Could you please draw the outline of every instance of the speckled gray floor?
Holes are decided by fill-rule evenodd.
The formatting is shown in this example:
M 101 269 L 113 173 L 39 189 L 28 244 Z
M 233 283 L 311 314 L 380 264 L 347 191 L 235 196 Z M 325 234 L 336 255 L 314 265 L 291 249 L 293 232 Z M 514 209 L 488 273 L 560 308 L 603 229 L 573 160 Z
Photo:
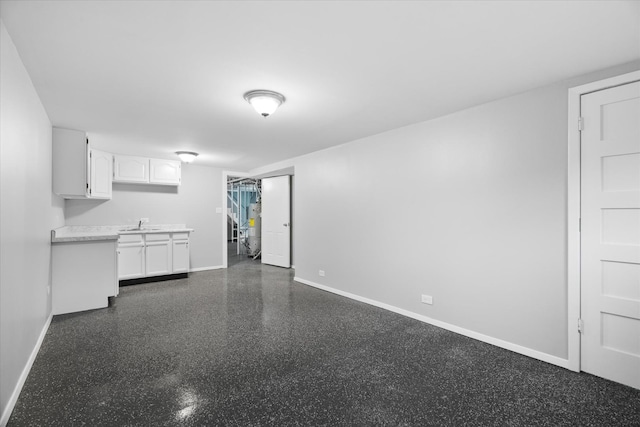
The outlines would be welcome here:
M 293 282 L 292 271 L 241 260 L 228 270 L 193 273 L 188 279 L 127 286 L 107 309 L 55 317 L 10 419 L 9 426 L 123 426 L 222 425 L 226 426 L 345 425 L 428 425 L 459 426 L 463 425 L 640 426 L 640 391 L 586 374 L 577 374 L 386 311 Z

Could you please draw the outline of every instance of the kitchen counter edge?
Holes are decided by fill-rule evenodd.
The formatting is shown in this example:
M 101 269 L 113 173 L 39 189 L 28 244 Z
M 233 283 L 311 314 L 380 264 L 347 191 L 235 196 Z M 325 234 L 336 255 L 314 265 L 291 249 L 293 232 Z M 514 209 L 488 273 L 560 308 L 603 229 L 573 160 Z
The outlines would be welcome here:
M 77 226 L 72 228 L 67 226 L 51 230 L 51 242 L 54 243 L 113 240 L 117 240 L 121 234 L 141 234 L 164 233 L 193 232 L 194 229 L 183 227 L 174 227 L 134 230 L 128 230 L 122 231 L 118 229 L 123 227 L 86 227 L 92 229 L 84 230 L 78 230 Z

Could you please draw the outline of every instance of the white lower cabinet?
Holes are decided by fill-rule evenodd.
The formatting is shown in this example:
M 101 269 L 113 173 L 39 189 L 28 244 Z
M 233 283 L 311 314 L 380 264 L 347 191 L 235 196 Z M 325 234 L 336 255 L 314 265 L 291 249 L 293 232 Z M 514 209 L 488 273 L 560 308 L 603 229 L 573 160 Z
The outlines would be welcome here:
M 182 273 L 187 273 L 189 269 L 189 233 L 144 233 L 139 234 L 124 234 L 120 235 L 118 246 L 118 279 L 122 280 Z
M 173 273 L 181 273 L 188 272 L 189 268 L 189 237 L 188 233 L 174 233 L 172 242 L 173 244 L 172 253 L 173 251 Z
M 108 297 L 118 295 L 116 244 L 116 240 L 105 240 L 93 241 L 79 241 L 55 243 L 51 244 L 52 250 L 52 314 L 55 315 L 108 307 Z
M 172 254 L 171 235 L 162 233 L 164 234 L 148 234 L 145 236 L 146 244 L 146 252 L 145 256 L 146 264 L 146 276 L 152 276 L 172 274 Z
M 124 245 L 120 245 L 118 251 L 118 260 L 119 280 L 143 277 L 145 276 L 145 267 L 144 246 L 132 245 L 134 246 Z
M 145 249 L 144 236 L 141 234 L 128 234 L 126 235 L 120 235 L 118 242 L 118 279 L 123 280 L 144 277 L 146 273 L 145 264 Z

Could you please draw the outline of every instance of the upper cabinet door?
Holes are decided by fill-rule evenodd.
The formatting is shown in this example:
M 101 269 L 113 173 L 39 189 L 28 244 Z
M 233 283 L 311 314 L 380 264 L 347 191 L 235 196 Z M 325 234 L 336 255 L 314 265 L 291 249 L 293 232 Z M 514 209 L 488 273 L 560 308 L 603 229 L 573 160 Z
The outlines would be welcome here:
M 150 159 L 150 177 L 149 182 L 153 184 L 176 185 L 180 185 L 181 179 L 181 162 L 179 161 L 159 159 Z
M 140 183 L 149 183 L 149 159 L 144 157 L 129 156 L 121 155 L 114 155 L 114 161 L 113 182 Z
M 89 198 L 112 199 L 112 154 L 93 149 L 90 150 L 90 163 L 89 168 L 90 172 L 89 193 Z
M 89 156 L 90 148 L 85 132 L 76 130 L 58 128 L 53 127 L 53 192 L 65 198 L 85 198 L 89 197 Z

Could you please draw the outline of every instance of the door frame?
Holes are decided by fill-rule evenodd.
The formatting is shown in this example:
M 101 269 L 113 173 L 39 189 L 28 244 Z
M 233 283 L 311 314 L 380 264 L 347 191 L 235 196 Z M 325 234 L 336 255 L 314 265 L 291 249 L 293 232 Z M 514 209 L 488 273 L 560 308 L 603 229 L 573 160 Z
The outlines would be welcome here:
M 225 170 L 222 171 L 222 199 L 221 203 L 222 207 L 221 217 L 222 237 L 222 269 L 228 268 L 227 237 L 227 180 L 229 176 L 248 178 L 259 179 L 283 175 L 289 175 L 291 178 L 290 186 L 291 196 L 291 223 L 290 227 L 291 263 L 291 268 L 294 269 L 294 250 L 295 246 L 293 241 L 295 230 L 295 222 L 294 218 L 295 208 L 295 177 L 295 166 L 289 161 L 279 164 L 280 168 L 271 166 L 255 169 L 250 172 L 237 172 Z
M 224 269 L 228 268 L 228 245 L 227 238 L 228 240 L 227 225 L 227 187 L 227 180 L 229 176 L 242 178 L 249 177 L 249 174 L 245 172 L 236 172 L 224 170 L 222 173 L 222 233 L 222 268 Z
M 621 75 L 570 88 L 568 96 L 568 159 L 567 192 L 567 272 L 568 310 L 568 369 L 579 372 L 581 367 L 581 356 L 580 352 L 581 336 L 578 330 L 578 326 L 581 316 L 581 239 L 580 228 L 581 206 L 581 160 L 580 151 L 581 135 L 580 131 L 581 105 L 581 95 L 629 83 L 640 80 L 640 70 Z

